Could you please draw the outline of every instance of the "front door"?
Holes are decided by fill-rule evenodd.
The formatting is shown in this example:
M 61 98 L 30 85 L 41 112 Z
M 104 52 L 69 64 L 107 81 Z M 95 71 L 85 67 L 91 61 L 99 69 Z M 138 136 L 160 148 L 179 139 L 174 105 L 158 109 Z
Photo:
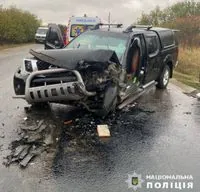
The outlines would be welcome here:
M 140 84 L 143 82 L 144 74 L 142 71 L 145 65 L 144 64 L 144 59 L 145 53 L 143 48 L 144 44 L 143 36 L 141 35 L 135 35 L 130 46 L 129 52 L 127 58 L 127 71 L 128 77 L 127 75 L 129 82 L 130 82 L 134 84 L 136 84 L 134 83 Z
M 45 45 L 45 49 L 60 49 L 64 47 L 64 41 L 62 33 L 58 25 L 54 24 L 50 24 L 49 27 L 46 37 L 44 47 Z

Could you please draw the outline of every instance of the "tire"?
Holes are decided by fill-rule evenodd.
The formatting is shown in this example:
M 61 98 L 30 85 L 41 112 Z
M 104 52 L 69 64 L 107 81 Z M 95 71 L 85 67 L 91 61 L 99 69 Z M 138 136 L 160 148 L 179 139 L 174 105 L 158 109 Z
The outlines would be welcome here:
M 106 116 L 111 112 L 114 112 L 116 109 L 117 104 L 118 100 L 118 86 L 116 85 L 111 85 L 113 86 L 109 86 L 106 91 L 104 100 L 103 104 L 102 109 L 98 110 L 96 113 L 97 116 L 105 117 Z
M 169 82 L 170 76 L 170 69 L 168 65 L 166 65 L 163 70 L 158 80 L 157 88 L 161 89 L 165 89 L 167 86 Z

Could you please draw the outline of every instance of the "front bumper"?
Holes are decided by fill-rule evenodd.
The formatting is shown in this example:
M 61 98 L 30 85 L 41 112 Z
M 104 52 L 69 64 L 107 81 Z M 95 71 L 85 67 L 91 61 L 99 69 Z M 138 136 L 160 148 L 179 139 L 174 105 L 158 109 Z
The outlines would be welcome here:
M 77 101 L 83 99 L 83 98 L 96 95 L 96 92 L 88 92 L 86 89 L 85 85 L 81 76 L 79 72 L 75 70 L 73 71 L 72 71 L 76 77 L 77 80 L 72 82 L 64 82 L 60 81 L 60 83 L 47 85 L 45 82 L 44 85 L 40 86 L 33 87 L 31 84 L 32 80 L 37 76 L 42 76 L 47 74 L 60 73 L 68 71 L 69 70 L 63 69 L 47 69 L 49 70 L 44 70 L 33 72 L 28 76 L 25 82 L 25 87 L 24 91 L 18 92 L 15 91 L 18 96 L 14 98 L 23 98 L 29 103 L 46 102 Z M 19 78 L 17 79 L 16 75 L 13 79 L 18 81 L 16 82 L 19 82 Z M 20 94 L 17 93 L 24 93 L 24 95 Z M 16 85 L 15 81 L 14 83 L 14 87 Z
M 40 42 L 44 42 L 46 38 L 47 37 L 42 37 L 36 36 L 35 39 L 35 41 Z

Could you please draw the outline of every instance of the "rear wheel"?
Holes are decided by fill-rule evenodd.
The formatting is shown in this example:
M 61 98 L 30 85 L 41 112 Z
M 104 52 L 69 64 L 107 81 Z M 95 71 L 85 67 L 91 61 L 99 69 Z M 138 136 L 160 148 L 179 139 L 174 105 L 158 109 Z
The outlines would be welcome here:
M 167 86 L 169 82 L 170 76 L 170 69 L 168 65 L 166 65 L 163 70 L 163 71 L 160 76 L 158 80 L 158 82 L 157 87 L 161 89 L 165 89 Z

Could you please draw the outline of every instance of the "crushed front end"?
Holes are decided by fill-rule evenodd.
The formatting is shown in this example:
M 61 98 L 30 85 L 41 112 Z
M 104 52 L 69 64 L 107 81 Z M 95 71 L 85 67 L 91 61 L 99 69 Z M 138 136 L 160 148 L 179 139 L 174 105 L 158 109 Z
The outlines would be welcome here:
M 75 53 L 72 51 L 69 52 L 57 51 L 57 56 L 55 51 L 45 51 L 42 53 L 31 51 L 31 53 L 34 57 L 29 59 L 25 59 L 22 66 L 16 72 L 14 76 L 14 89 L 18 98 L 24 98 L 27 102 L 31 104 L 48 102 L 63 103 L 78 106 L 82 105 L 83 106 L 90 111 L 95 112 L 101 115 L 105 115 L 112 109 L 113 105 L 116 105 L 118 92 L 118 85 L 120 81 L 121 68 L 116 56 L 112 51 L 96 50 L 91 53 L 86 51 Z M 75 54 L 78 56 L 74 59 Z M 65 56 L 62 57 L 63 53 Z

